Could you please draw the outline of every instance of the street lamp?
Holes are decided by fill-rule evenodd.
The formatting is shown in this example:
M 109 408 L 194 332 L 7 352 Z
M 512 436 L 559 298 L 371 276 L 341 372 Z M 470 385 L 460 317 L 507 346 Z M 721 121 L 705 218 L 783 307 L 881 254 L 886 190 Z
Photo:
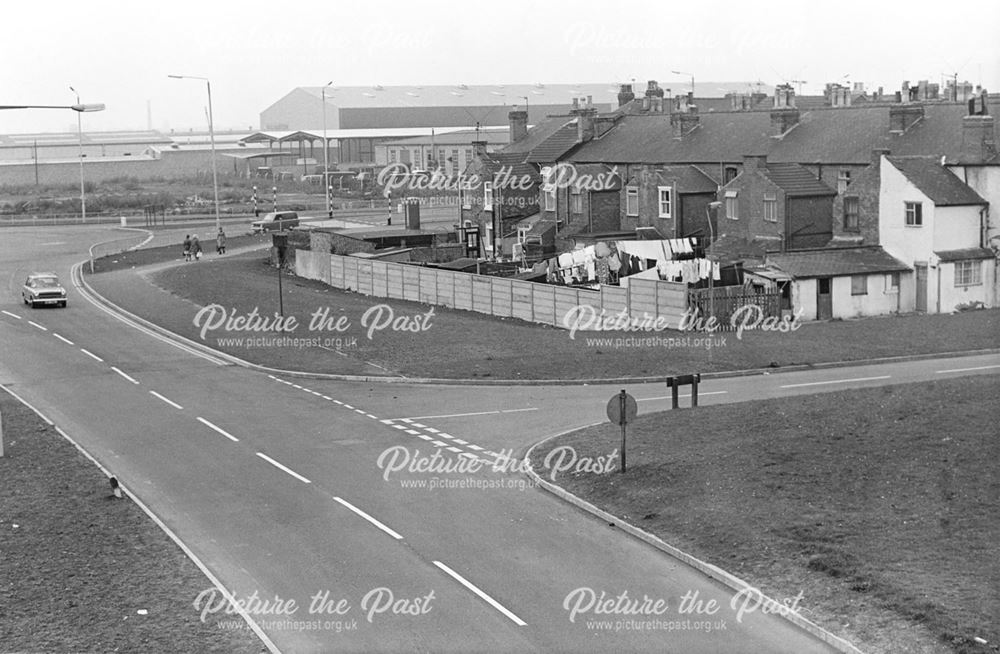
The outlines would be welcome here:
M 691 80 L 691 88 L 692 98 L 694 97 L 695 87 L 695 78 L 693 73 L 673 70 L 672 73 L 678 75 L 689 76 Z
M 104 109 L 104 104 L 86 105 L 81 104 L 79 95 L 71 85 L 69 88 L 74 94 L 76 98 L 76 104 L 70 107 L 72 109 L 77 112 L 78 124 L 78 133 L 80 176 L 80 186 L 81 220 L 82 223 L 86 221 L 85 188 L 84 175 L 84 157 L 82 135 L 82 113 L 86 111 L 99 111 Z
M 195 79 L 205 81 L 207 90 L 210 138 L 214 200 L 216 231 L 221 230 L 221 223 L 218 193 L 216 154 L 211 88 L 209 79 L 205 77 L 182 75 L 168 75 L 169 78 L 178 79 Z
M 329 179 L 329 149 L 327 137 L 327 123 L 326 118 L 327 108 L 325 98 L 326 89 L 332 85 L 334 81 L 330 81 L 322 88 L 321 97 L 322 97 L 323 127 L 324 161 L 324 170 L 323 181 L 326 198 L 326 206 L 328 217 L 332 219 L 331 194 L 332 190 Z

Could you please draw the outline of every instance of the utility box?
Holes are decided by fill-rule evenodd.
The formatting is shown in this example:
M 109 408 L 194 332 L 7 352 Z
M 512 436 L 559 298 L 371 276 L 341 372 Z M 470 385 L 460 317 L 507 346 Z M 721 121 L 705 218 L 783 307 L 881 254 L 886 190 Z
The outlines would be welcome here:
M 411 229 L 420 229 L 420 206 L 418 198 L 408 198 L 404 201 L 403 210 L 404 208 L 405 224 L 406 228 Z

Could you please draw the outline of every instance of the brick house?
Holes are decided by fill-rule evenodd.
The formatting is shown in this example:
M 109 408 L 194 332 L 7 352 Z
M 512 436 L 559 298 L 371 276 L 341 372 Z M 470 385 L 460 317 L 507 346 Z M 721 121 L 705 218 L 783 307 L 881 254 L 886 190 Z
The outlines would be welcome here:
M 731 235 L 750 241 L 766 242 L 768 251 L 781 251 L 825 246 L 833 236 L 832 221 L 835 192 L 804 167 L 793 163 L 768 163 L 766 155 L 746 155 L 743 160 L 742 172 L 730 182 L 719 189 L 717 199 L 721 204 L 717 227 L 720 236 Z

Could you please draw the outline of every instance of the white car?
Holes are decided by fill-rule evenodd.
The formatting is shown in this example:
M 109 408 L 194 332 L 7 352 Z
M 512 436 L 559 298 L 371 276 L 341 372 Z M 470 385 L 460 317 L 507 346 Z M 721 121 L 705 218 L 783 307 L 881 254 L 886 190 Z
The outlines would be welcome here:
M 39 305 L 56 305 L 62 307 L 67 307 L 67 291 L 61 284 L 56 274 L 47 272 L 36 272 L 28 275 L 22 289 L 22 298 L 23 302 L 33 308 Z

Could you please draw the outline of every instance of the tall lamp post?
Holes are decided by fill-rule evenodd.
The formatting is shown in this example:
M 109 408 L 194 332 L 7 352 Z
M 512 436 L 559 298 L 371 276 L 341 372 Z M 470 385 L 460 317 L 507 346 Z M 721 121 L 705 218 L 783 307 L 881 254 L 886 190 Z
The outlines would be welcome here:
M 213 185 L 216 231 L 221 230 L 221 222 L 218 193 L 217 170 L 216 151 L 214 131 L 214 123 L 210 80 L 205 77 L 182 75 L 168 75 L 169 78 L 178 79 L 193 79 L 205 81 L 207 90 L 209 127 L 211 148 L 211 154 Z
M 69 87 L 72 92 L 76 95 L 77 103 L 69 106 L 59 105 L 4 105 L 0 106 L 0 110 L 15 109 L 70 109 L 78 113 L 78 134 L 80 169 L 80 189 L 81 211 L 81 221 L 85 223 L 86 215 L 83 158 L 82 123 L 80 114 L 84 112 L 93 112 L 102 111 L 106 108 L 103 103 L 85 104 L 80 103 L 79 96 L 73 87 Z
M 85 111 L 99 111 L 104 109 L 104 104 L 94 105 L 85 105 L 81 104 L 79 95 L 71 85 L 69 88 L 74 94 L 76 98 L 76 104 L 70 108 L 77 112 L 78 124 L 78 133 L 80 178 L 81 223 L 86 221 L 85 187 L 84 174 L 84 157 L 82 135 L 82 113 Z
M 331 195 L 332 189 L 329 179 L 329 149 L 327 137 L 327 123 L 326 119 L 327 109 L 325 98 L 326 90 L 333 84 L 332 80 L 323 87 L 321 92 L 323 117 L 322 121 L 323 127 L 324 165 L 323 183 L 326 196 L 326 206 L 328 217 L 332 219 Z

